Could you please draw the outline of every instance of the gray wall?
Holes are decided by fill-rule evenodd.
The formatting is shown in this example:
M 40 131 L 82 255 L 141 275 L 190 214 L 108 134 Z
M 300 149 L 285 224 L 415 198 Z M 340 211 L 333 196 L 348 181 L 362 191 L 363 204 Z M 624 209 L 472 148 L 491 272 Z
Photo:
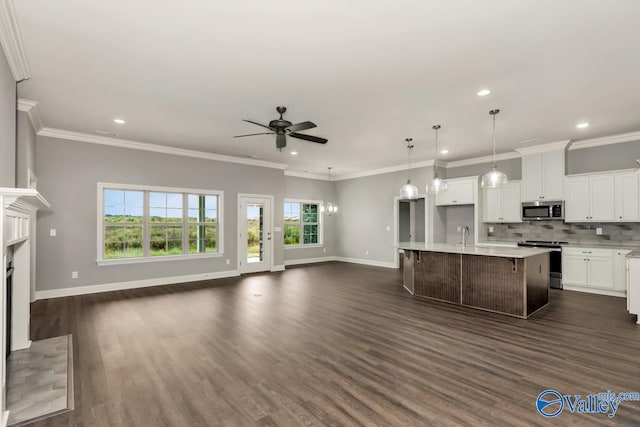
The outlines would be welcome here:
M 634 161 L 640 158 L 640 141 L 629 142 L 574 150 L 569 150 L 567 156 L 567 174 L 589 173 L 614 170 L 638 168 L 638 164 Z
M 284 181 L 285 186 L 284 195 L 284 199 L 296 199 L 319 200 L 326 202 L 336 203 L 335 188 L 335 182 L 326 181 L 285 176 Z M 293 248 L 284 248 L 284 260 L 286 261 L 326 257 L 335 255 L 336 239 L 335 230 L 339 215 L 341 215 L 342 207 L 338 204 L 339 212 L 335 215 L 325 215 L 322 217 L 323 225 L 323 247 Z
M 336 232 L 338 237 L 336 250 L 337 256 L 389 263 L 394 262 L 396 251 L 394 245 L 394 197 L 399 196 L 400 187 L 407 182 L 407 171 L 336 181 L 336 194 L 340 209 Z M 425 184 L 431 180 L 432 174 L 432 167 L 415 169 L 411 171 L 412 182 L 416 185 L 422 194 L 425 190 Z M 392 231 L 386 232 L 386 226 L 390 226 Z
M 275 195 L 275 225 L 282 228 L 285 180 L 282 170 L 241 165 L 77 142 L 37 136 L 36 163 L 39 190 L 53 207 L 38 212 L 37 289 L 44 290 L 185 275 L 235 270 L 237 255 L 237 193 Z M 224 190 L 224 255 L 220 258 L 212 258 L 100 266 L 96 265 L 97 213 L 97 182 L 106 182 L 219 190 Z M 275 233 L 274 265 L 283 264 L 284 256 L 282 233 Z M 57 237 L 51 237 L 48 233 L 51 228 L 57 228 Z M 79 279 L 71 279 L 71 271 L 79 271 Z M 225 264 L 226 259 L 230 259 L 230 265 Z
M 35 173 L 35 153 L 36 135 L 31 123 L 26 112 L 19 111 L 17 117 L 17 142 L 16 163 L 17 187 L 24 188 L 28 187 L 28 180 L 29 170 Z
M 481 176 L 490 171 L 491 163 L 489 162 L 482 163 L 445 169 L 445 174 L 446 178 L 454 178 L 472 176 Z M 496 162 L 498 169 L 506 174 L 507 174 L 508 179 L 515 180 L 521 179 L 521 158 L 515 158 L 513 159 L 509 159 Z
M 467 243 L 471 245 L 474 243 L 474 234 L 475 230 L 474 221 L 474 205 L 463 205 L 461 206 L 455 206 L 439 207 L 435 209 L 447 211 L 445 216 L 446 220 L 446 243 L 451 244 L 456 244 L 461 243 L 461 231 L 457 231 L 457 227 L 465 226 L 469 227 L 469 233 L 467 237 Z
M 16 153 L 16 84 L 8 63 L 4 53 L 0 48 L 0 187 L 16 187 L 15 175 Z

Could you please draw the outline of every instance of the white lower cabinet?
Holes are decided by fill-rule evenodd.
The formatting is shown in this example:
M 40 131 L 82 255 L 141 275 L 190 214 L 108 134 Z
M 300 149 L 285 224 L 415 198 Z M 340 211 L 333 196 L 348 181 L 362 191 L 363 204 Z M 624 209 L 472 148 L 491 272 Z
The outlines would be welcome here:
M 563 247 L 562 264 L 563 285 L 573 287 L 581 287 L 596 290 L 615 291 L 626 292 L 626 262 L 623 258 L 629 253 L 625 250 L 620 250 L 597 248 L 575 247 Z
M 628 281 L 627 304 L 627 308 L 630 313 L 638 315 L 636 323 L 640 324 L 640 258 L 636 257 L 632 257 L 628 259 Z

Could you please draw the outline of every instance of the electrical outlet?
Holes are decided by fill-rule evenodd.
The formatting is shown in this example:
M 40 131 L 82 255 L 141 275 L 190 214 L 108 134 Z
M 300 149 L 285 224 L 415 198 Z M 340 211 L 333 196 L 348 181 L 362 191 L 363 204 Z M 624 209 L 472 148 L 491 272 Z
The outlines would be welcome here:
M 368 256 L 369 254 L 369 250 L 366 250 L 365 254 Z
M 461 232 L 461 228 L 462 230 L 461 226 L 458 226 L 457 229 L 458 232 Z
M 55 228 L 51 228 L 50 231 L 50 236 L 51 236 L 55 237 L 57 234 L 57 230 Z
M 230 259 L 226 259 L 226 265 L 230 265 Z
M 597 229 L 596 227 L 596 235 L 602 235 L 602 228 L 598 227 Z
M 72 271 L 71 275 L 72 279 L 77 279 L 78 277 L 78 271 Z
M 494 230 L 493 226 L 490 226 L 489 229 L 489 233 L 493 233 L 494 231 Z
M 326 253 L 326 248 L 323 248 L 323 253 Z

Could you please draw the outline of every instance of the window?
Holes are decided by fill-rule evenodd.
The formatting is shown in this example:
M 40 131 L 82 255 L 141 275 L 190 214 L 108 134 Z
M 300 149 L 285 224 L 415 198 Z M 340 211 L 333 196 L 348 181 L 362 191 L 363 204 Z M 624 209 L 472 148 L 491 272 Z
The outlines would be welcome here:
M 322 245 L 322 233 L 320 207 L 322 203 L 317 201 L 291 200 L 286 200 L 284 204 L 284 241 L 285 247 L 313 245 Z
M 133 262 L 191 257 L 196 256 L 218 256 L 222 254 L 221 224 L 220 209 L 223 193 L 217 191 L 181 189 L 98 183 L 99 211 L 98 263 L 110 263 Z

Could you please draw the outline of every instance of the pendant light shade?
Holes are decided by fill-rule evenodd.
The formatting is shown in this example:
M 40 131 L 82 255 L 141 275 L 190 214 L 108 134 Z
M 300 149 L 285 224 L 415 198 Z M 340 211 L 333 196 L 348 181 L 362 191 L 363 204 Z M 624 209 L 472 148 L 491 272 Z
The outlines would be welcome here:
M 330 201 L 329 201 L 322 205 L 321 205 L 320 209 L 321 213 L 325 213 L 329 216 L 333 215 L 333 214 L 337 213 L 338 209 L 338 206 L 334 204 Z M 328 179 L 331 183 L 332 180 L 331 175 L 331 171 L 332 167 L 330 166 L 326 169 L 328 169 Z
M 411 183 L 410 175 L 411 163 L 411 153 L 414 146 L 412 143 L 412 138 L 406 138 L 405 141 L 407 143 L 408 157 L 407 179 L 407 183 L 401 187 L 400 192 L 400 197 L 403 199 L 418 199 L 418 188 Z
M 430 185 L 427 189 L 428 193 L 435 195 L 441 192 L 447 191 L 447 183 L 440 178 L 437 167 L 438 143 L 438 131 L 442 126 L 438 124 L 431 127 L 435 132 L 435 147 L 434 168 L 434 172 L 433 179 Z
M 498 109 L 494 109 L 489 112 L 493 119 L 492 138 L 492 145 L 493 151 L 492 160 L 492 164 L 491 168 L 489 172 L 482 176 L 481 183 L 481 188 L 497 188 L 504 187 L 508 184 L 508 180 L 507 175 L 497 169 L 495 157 L 496 157 L 495 150 L 496 150 L 495 131 L 495 127 L 496 115 L 501 111 Z

